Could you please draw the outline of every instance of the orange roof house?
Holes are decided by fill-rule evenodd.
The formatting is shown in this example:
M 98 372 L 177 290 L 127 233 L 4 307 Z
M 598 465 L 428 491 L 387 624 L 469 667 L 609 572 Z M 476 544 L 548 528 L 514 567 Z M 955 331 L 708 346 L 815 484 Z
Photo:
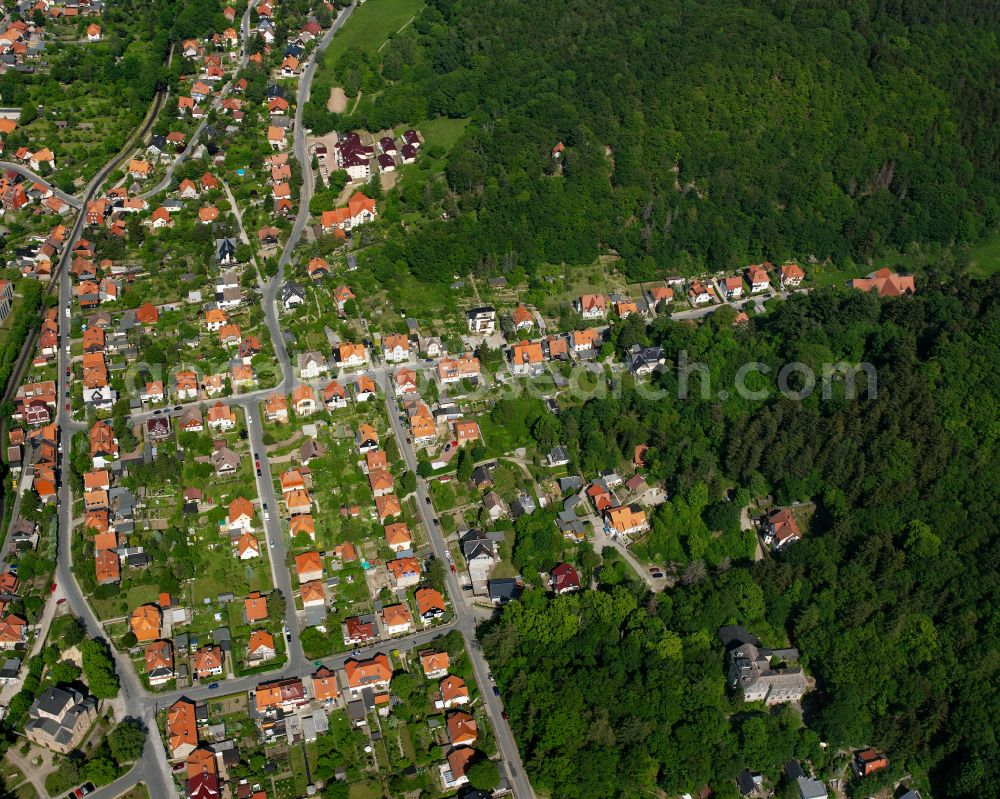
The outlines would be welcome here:
M 162 611 L 157 605 L 147 604 L 136 608 L 130 616 L 130 627 L 139 642 L 148 642 L 159 638 L 162 619 Z
M 275 646 L 273 636 L 267 631 L 258 629 L 251 632 L 248 644 L 247 651 L 248 659 L 255 660 L 265 660 L 275 657 Z
M 99 585 L 106 585 L 120 582 L 120 558 L 116 551 L 112 549 L 98 549 L 95 555 L 95 572 L 96 580 Z M 114 533 L 108 533 L 107 535 L 114 537 Z
M 337 682 L 336 673 L 324 666 L 320 666 L 312 676 L 312 680 L 313 696 L 316 701 L 327 702 L 335 700 L 339 697 L 339 693 Z
M 450 708 L 468 703 L 470 699 L 469 690 L 464 680 L 460 677 L 456 675 L 449 675 L 440 681 L 439 686 L 440 699 L 434 704 L 440 708 Z
M 853 279 L 849 285 L 853 288 L 866 292 L 875 291 L 879 297 L 892 297 L 915 293 L 914 277 L 898 275 L 887 268 L 883 268 L 869 274 L 865 279 Z
M 543 361 L 543 354 L 542 347 L 540 342 L 530 342 L 526 340 L 522 340 L 521 342 L 515 343 L 512 347 L 511 359 L 512 363 L 512 370 L 516 373 L 530 370 L 531 367 L 541 365 Z
M 405 522 L 399 522 L 384 526 L 386 542 L 390 549 L 397 553 L 411 548 L 413 538 L 408 526 Z
M 782 287 L 791 287 L 798 286 L 805 277 L 804 270 L 798 264 L 792 263 L 786 263 L 780 267 L 780 280 Z
M 519 305 L 512 313 L 512 319 L 515 329 L 519 330 L 529 328 L 534 324 L 534 319 L 530 311 L 523 305 Z
M 631 535 L 642 531 L 648 528 L 648 524 L 645 512 L 635 506 L 628 505 L 610 509 L 606 512 L 609 524 L 618 535 Z
M 300 534 L 305 534 L 315 541 L 315 522 L 313 516 L 308 513 L 301 513 L 292 517 L 289 522 L 290 532 L 293 537 Z
M 392 676 L 392 669 L 388 657 L 384 654 L 379 654 L 370 659 L 361 661 L 349 660 L 345 663 L 344 669 L 348 684 L 353 690 L 359 691 L 365 687 L 381 684 L 387 685 Z
M 321 555 L 316 551 L 311 551 L 295 556 L 295 566 L 299 581 L 301 583 L 322 578 L 323 572 L 323 565 Z
M 325 591 L 321 580 L 317 579 L 300 584 L 300 596 L 304 607 L 308 607 L 324 605 L 326 600 Z
M 156 324 L 159 318 L 156 306 L 151 303 L 143 303 L 136 311 L 136 320 L 143 325 L 148 327 Z
M 375 497 L 380 497 L 393 491 L 394 485 L 393 476 L 386 471 L 381 469 L 377 470 L 369 470 L 368 475 L 371 489 Z
M 181 698 L 168 708 L 166 728 L 171 757 L 175 759 L 184 758 L 198 746 L 198 739 L 195 703 L 187 699 Z
M 460 420 L 454 423 L 455 439 L 462 445 L 468 442 L 480 440 L 480 429 L 478 423 L 474 421 Z
M 401 507 L 398 499 L 395 494 L 389 494 L 375 498 L 376 508 L 379 519 L 383 524 L 387 519 L 401 514 Z
M 147 675 L 150 679 L 151 685 L 164 682 L 172 677 L 174 664 L 172 646 L 169 641 L 159 640 L 147 645 L 144 651 Z
M 244 602 L 244 616 L 246 623 L 250 624 L 268 619 L 267 599 L 258 592 L 252 592 Z
M 473 748 L 469 746 L 462 746 L 453 749 L 447 756 L 448 769 L 451 773 L 453 782 L 464 779 L 468 780 L 466 773 L 471 762 L 477 755 L 477 751 Z
M 419 614 L 425 621 L 439 616 L 445 612 L 446 608 L 443 596 L 438 590 L 428 587 L 416 589 L 415 598 Z
M 223 653 L 220 646 L 208 645 L 202 647 L 195 651 L 192 664 L 195 675 L 200 678 L 220 674 L 222 670 Z
M 255 535 L 250 532 L 242 532 L 239 537 L 236 545 L 237 555 L 241 560 L 245 560 L 260 556 L 260 544 Z
M 477 736 L 477 726 L 474 718 L 469 714 L 462 711 L 458 711 L 449 716 L 447 722 L 447 726 L 451 742 L 453 746 L 470 745 L 476 742 Z
M 407 606 L 401 603 L 383 607 L 382 615 L 383 623 L 388 634 L 394 634 L 407 631 L 412 628 L 412 618 L 409 610 Z
M 420 657 L 421 666 L 427 679 L 433 679 L 447 674 L 450 664 L 450 658 L 447 652 L 423 652 Z
M 411 584 L 415 584 L 419 579 L 421 571 L 419 562 L 414 557 L 404 557 L 388 561 L 386 565 L 388 570 L 393 576 L 398 586 L 402 587 Z

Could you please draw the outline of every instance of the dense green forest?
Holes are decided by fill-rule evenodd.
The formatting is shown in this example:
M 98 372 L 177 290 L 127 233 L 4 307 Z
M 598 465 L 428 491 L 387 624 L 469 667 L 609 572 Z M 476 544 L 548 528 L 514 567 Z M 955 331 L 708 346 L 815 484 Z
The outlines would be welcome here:
M 678 561 L 680 582 L 664 595 L 645 595 L 613 569 L 598 595 L 549 600 L 536 593 L 507 608 L 483 637 L 531 776 L 555 797 L 634 796 L 655 785 L 672 792 L 725 783 L 743 766 L 775 773 L 793 752 L 829 775 L 837 749 L 873 745 L 889 752 L 895 775 L 927 775 L 935 797 L 984 797 L 1000 778 L 1000 747 L 993 731 L 1000 706 L 995 684 L 998 599 L 1000 472 L 996 455 L 1000 430 L 1000 278 L 987 283 L 958 281 L 892 302 L 834 288 L 799 296 L 735 328 L 725 308 L 700 327 L 663 320 L 647 332 L 675 363 L 682 349 L 706 366 L 714 387 L 732 386 L 737 367 L 746 362 L 819 364 L 840 360 L 870 362 L 877 370 L 877 391 L 847 399 L 839 382 L 826 400 L 819 389 L 800 402 L 774 392 L 773 374 L 754 386 L 773 390 L 763 400 L 718 399 L 715 392 L 677 401 L 675 371 L 660 376 L 666 400 L 629 386 L 567 410 L 534 429 L 568 444 L 576 465 L 591 473 L 629 463 L 636 443 L 649 443 L 649 472 L 667 485 L 670 500 L 656 511 L 647 547 L 652 558 Z M 724 692 L 723 651 L 714 635 L 720 624 L 742 622 L 775 646 L 788 641 L 799 648 L 818 686 L 805 702 L 806 730 L 785 713 L 739 712 Z M 779 503 L 811 498 L 818 506 L 804 539 L 782 555 L 752 563 L 725 508 L 769 493 Z M 549 569 L 560 537 L 544 539 L 520 519 L 514 562 Z
M 1000 218 L 1000 48 L 996 35 L 1000 3 L 968 0 L 945 4 L 912 1 L 843 3 L 832 0 L 647 0 L 606 4 L 567 0 L 539 3 L 526 0 L 434 0 L 376 56 L 354 52 L 340 61 L 338 81 L 364 95 L 354 115 L 344 119 L 325 110 L 325 96 L 314 96 L 306 111 L 306 124 L 318 131 L 359 127 L 375 130 L 441 116 L 472 117 L 472 124 L 448 158 L 449 217 L 414 230 L 386 262 L 404 264 L 420 278 L 445 280 L 477 263 L 485 272 L 549 262 L 587 263 L 603 250 L 618 251 L 632 276 L 650 276 L 666 263 L 672 271 L 739 266 L 765 258 L 806 257 L 865 260 L 891 249 L 956 252 L 995 228 Z M 418 211 L 426 200 L 422 192 L 403 193 L 404 204 Z M 551 158 L 550 148 L 561 140 L 567 147 L 561 166 Z

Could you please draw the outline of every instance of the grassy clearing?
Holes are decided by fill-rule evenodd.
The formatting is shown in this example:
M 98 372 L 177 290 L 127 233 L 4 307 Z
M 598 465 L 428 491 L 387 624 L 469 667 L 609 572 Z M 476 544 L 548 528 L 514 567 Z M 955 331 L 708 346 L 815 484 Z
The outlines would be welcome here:
M 453 119 L 444 117 L 437 118 L 420 123 L 419 130 L 425 141 L 426 146 L 430 148 L 439 148 L 446 152 L 450 151 L 461 136 L 470 121 L 468 118 Z M 406 128 L 402 126 L 396 131 L 397 135 Z
M 1000 230 L 978 244 L 971 252 L 967 273 L 974 278 L 987 278 L 1000 271 Z
M 324 56 L 324 65 L 330 69 L 344 53 L 351 49 L 356 48 L 369 53 L 375 53 L 388 38 L 406 24 L 424 5 L 423 0 L 371 0 L 355 10 L 346 24 L 333 38 Z

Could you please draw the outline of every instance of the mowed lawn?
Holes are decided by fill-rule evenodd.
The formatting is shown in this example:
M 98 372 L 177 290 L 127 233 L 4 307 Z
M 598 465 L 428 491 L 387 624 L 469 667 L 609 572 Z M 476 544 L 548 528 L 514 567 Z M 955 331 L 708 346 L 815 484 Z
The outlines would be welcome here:
M 974 278 L 987 278 L 1000 271 L 1000 232 L 996 232 L 972 249 L 967 273 Z
M 437 118 L 420 123 L 418 127 L 426 146 L 439 148 L 445 153 L 449 152 L 461 136 L 470 120 L 466 118 L 455 119 L 444 117 Z M 407 128 L 401 126 L 396 132 L 398 134 Z
M 346 51 L 355 48 L 371 53 L 376 52 L 388 38 L 406 24 L 424 5 L 423 0 L 369 0 L 355 9 L 342 29 L 335 34 L 324 56 L 324 65 L 330 69 Z

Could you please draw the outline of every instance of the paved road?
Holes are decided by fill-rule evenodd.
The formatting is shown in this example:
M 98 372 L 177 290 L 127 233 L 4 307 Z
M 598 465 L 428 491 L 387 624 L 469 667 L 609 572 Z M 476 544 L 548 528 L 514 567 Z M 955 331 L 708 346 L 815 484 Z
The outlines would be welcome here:
M 79 198 L 60 189 L 43 177 L 21 164 L 5 161 L 0 161 L 0 169 L 5 170 L 12 170 L 19 173 L 28 179 L 37 182 L 46 187 L 56 196 L 74 208 L 78 209 L 82 207 L 82 203 Z
M 763 312 L 765 302 L 775 298 L 785 300 L 792 292 L 786 291 L 776 291 L 770 290 L 763 293 L 746 297 L 742 299 L 729 302 L 714 303 L 701 307 L 683 311 L 679 311 L 671 314 L 671 320 L 688 320 L 702 318 L 714 312 L 720 308 L 729 305 L 738 310 L 749 304 L 756 305 L 756 312 Z M 799 291 L 808 291 L 806 288 Z
M 502 717 L 502 703 L 490 689 L 489 667 L 481 651 L 476 632 L 477 617 L 467 605 L 456 573 L 449 570 L 445 572 L 446 586 L 456 613 L 456 626 L 463 636 L 476 680 L 480 687 L 486 710 L 495 731 L 496 742 L 515 795 L 521 799 L 530 799 L 535 796 L 526 775 L 514 737 L 508 723 Z M 426 529 L 436 557 L 449 563 L 450 555 L 440 527 L 436 524 L 437 514 L 433 507 L 425 479 L 418 477 L 416 490 L 418 511 Z M 389 420 L 408 469 L 417 475 L 417 457 L 400 417 L 400 410 L 388 381 L 383 381 L 382 385 Z

